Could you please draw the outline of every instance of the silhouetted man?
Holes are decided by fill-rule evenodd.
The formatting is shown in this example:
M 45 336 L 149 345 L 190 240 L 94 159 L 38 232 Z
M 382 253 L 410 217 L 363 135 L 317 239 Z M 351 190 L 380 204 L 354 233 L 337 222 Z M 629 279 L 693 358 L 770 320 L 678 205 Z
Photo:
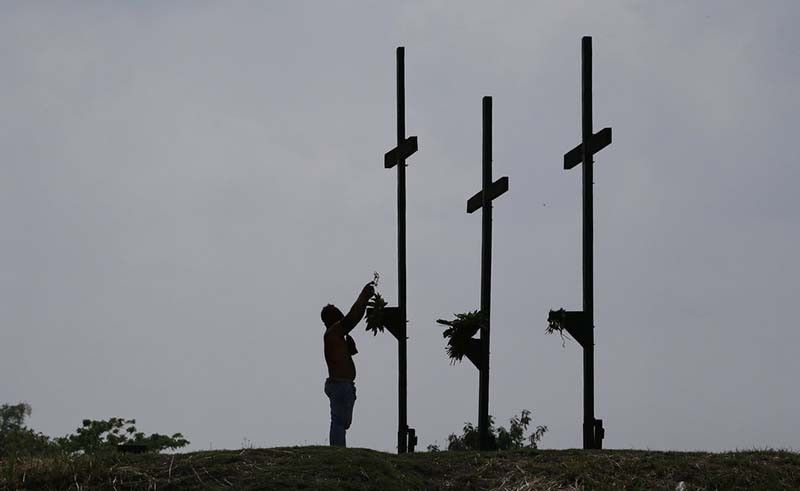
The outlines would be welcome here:
M 356 398 L 356 391 L 354 381 L 356 372 L 352 357 L 357 351 L 354 341 L 349 333 L 360 321 L 364 316 L 367 303 L 374 293 L 373 283 L 367 283 L 346 316 L 334 305 L 328 304 L 321 310 L 321 317 L 326 329 L 324 336 L 324 354 L 328 370 L 328 377 L 325 383 L 325 392 L 330 400 L 331 419 L 330 428 L 330 445 L 346 447 L 346 431 L 351 425 L 354 405 Z

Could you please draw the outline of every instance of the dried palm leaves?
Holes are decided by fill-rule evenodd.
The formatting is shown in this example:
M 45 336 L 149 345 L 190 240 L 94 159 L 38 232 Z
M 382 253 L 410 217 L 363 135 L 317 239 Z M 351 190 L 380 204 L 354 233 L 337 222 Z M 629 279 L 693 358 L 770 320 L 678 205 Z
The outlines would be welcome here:
M 462 358 L 467 355 L 469 349 L 470 341 L 473 337 L 485 324 L 485 315 L 480 311 L 473 311 L 454 315 L 456 317 L 452 320 L 437 319 L 437 323 L 449 327 L 443 331 L 443 337 L 448 340 L 446 350 L 452 364 L 462 361 Z

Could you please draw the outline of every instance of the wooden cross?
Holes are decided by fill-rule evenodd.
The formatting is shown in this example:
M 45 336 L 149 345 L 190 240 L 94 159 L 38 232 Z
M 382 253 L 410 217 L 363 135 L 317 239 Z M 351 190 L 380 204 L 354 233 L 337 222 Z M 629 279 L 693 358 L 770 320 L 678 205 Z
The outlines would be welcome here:
M 583 311 L 551 311 L 549 320 L 558 320 L 567 332 L 583 347 L 584 383 L 583 449 L 601 449 L 605 431 L 601 420 L 594 417 L 594 310 L 593 275 L 593 155 L 612 143 L 612 128 L 605 128 L 594 134 L 592 127 L 592 38 L 586 35 L 582 40 L 582 143 L 571 150 L 564 155 L 564 169 L 569 170 L 582 163 L 583 253 Z
M 484 322 L 480 330 L 480 338 L 470 340 L 466 356 L 479 369 L 479 412 L 478 416 L 479 444 L 481 450 L 489 450 L 491 446 L 489 436 L 489 382 L 491 281 L 492 216 L 492 201 L 508 191 L 509 181 L 507 175 L 492 182 L 492 97 L 484 96 L 482 103 L 482 190 L 467 200 L 467 213 L 471 214 L 479 209 L 482 209 L 481 288 L 480 303 Z
M 415 430 L 407 425 L 407 344 L 406 265 L 406 199 L 405 160 L 418 150 L 417 136 L 405 137 L 405 98 L 404 75 L 404 47 L 398 47 L 396 52 L 397 62 L 397 146 L 384 155 L 384 167 L 388 169 L 397 166 L 398 249 L 398 306 L 385 308 L 387 329 L 394 335 L 398 342 L 398 420 L 397 445 L 398 453 L 413 452 L 417 441 Z

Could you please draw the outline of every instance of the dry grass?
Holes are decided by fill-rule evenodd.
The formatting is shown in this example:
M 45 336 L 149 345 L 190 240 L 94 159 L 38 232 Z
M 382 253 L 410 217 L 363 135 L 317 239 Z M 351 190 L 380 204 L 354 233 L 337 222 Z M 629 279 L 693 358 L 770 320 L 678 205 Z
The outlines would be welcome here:
M 169 455 L 113 455 L 89 457 L 8 460 L 0 462 L 0 489 L 235 489 L 299 489 L 392 490 L 396 489 L 529 491 L 534 490 L 656 489 L 673 490 L 683 481 L 685 490 L 759 489 L 763 490 L 800 489 L 800 454 L 782 451 L 762 451 L 719 453 L 626 451 L 532 450 L 487 453 L 469 452 L 436 452 L 400 456 L 363 449 L 340 449 L 324 447 L 285 448 L 203 452 Z

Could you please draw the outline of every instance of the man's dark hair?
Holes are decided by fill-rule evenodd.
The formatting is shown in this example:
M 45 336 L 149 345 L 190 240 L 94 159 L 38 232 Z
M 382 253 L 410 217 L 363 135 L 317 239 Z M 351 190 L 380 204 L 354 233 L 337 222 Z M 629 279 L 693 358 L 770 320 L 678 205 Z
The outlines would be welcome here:
M 330 327 L 332 325 L 336 322 L 341 320 L 344 316 L 342 312 L 338 308 L 331 304 L 329 304 L 322 308 L 321 314 L 321 318 L 326 327 Z

